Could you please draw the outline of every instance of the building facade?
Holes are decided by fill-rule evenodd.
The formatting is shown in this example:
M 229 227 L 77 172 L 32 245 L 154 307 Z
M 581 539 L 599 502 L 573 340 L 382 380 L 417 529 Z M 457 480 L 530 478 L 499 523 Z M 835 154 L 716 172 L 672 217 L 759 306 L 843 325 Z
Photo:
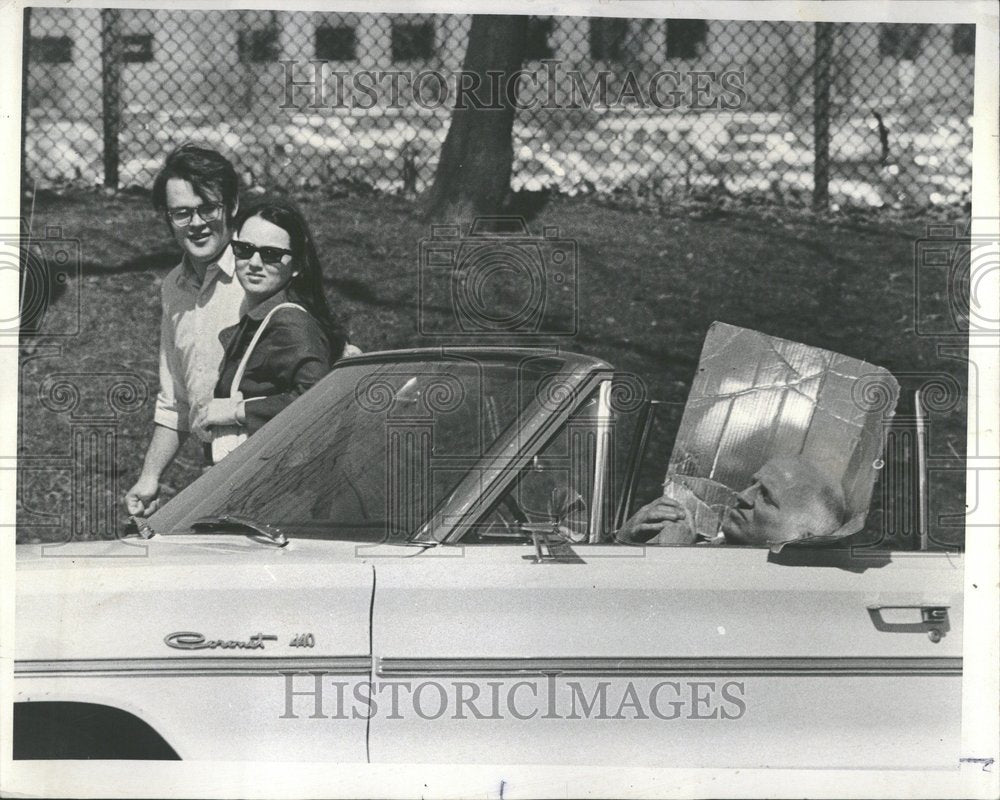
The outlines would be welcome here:
M 323 61 L 328 72 L 435 70 L 446 75 L 461 68 L 471 17 L 464 15 L 424 15 L 279 11 L 189 11 L 122 9 L 115 12 L 114 37 L 120 58 L 121 111 L 135 114 L 161 112 L 186 116 L 212 111 L 233 115 L 280 115 L 285 101 L 284 61 L 293 61 L 296 81 L 310 78 L 310 61 Z M 620 78 L 627 70 L 647 78 L 660 70 L 719 73 L 729 70 L 743 72 L 750 110 L 787 110 L 812 103 L 814 38 L 812 23 L 675 19 L 671 20 L 560 17 L 530 18 L 526 68 L 542 69 L 542 59 L 556 59 L 560 69 L 593 76 L 603 69 Z M 967 94 L 973 80 L 974 29 L 964 25 L 857 24 L 836 25 L 831 71 L 834 102 L 890 109 L 901 103 L 930 103 L 946 107 Z M 72 120 L 101 114 L 103 27 L 107 44 L 110 19 L 99 9 L 33 8 L 29 16 L 27 88 L 29 107 Z M 391 103 L 389 92 L 378 92 L 374 111 Z M 296 104 L 312 103 L 309 91 L 296 91 Z M 331 95 L 323 103 L 335 109 L 345 98 Z

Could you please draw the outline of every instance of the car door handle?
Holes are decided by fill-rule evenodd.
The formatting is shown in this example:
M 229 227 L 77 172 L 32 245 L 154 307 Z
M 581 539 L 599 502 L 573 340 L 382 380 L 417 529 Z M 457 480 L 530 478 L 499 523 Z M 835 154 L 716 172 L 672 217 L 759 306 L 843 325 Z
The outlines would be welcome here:
M 877 630 L 887 632 L 925 632 L 933 642 L 939 641 L 950 628 L 948 605 L 928 603 L 924 604 L 885 603 L 867 605 L 868 612 Z

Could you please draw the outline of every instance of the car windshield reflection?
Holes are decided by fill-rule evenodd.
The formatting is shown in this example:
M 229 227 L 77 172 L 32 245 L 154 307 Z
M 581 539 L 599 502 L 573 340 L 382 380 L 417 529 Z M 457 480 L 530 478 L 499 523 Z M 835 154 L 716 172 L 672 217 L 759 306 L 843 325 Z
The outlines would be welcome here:
M 154 531 L 168 533 L 197 531 L 196 521 L 207 517 L 252 519 L 279 529 L 289 536 L 369 542 L 407 540 L 454 491 L 462 479 L 502 442 L 515 435 L 529 408 L 536 407 L 538 396 L 552 390 L 553 378 L 566 379 L 563 359 L 537 355 L 523 361 L 515 358 L 400 361 L 344 364 L 150 520 Z

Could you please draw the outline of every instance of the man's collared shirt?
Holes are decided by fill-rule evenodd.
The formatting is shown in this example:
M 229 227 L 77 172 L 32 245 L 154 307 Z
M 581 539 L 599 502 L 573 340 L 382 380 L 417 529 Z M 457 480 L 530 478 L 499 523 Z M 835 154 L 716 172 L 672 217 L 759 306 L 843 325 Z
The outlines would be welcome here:
M 186 258 L 164 278 L 161 293 L 162 315 L 159 360 L 159 390 L 154 417 L 155 423 L 174 430 L 187 431 L 197 410 L 212 398 L 224 355 L 220 332 L 238 323 L 245 310 L 245 293 L 235 274 L 235 261 L 231 248 L 227 246 L 216 262 L 208 265 L 202 281 Z

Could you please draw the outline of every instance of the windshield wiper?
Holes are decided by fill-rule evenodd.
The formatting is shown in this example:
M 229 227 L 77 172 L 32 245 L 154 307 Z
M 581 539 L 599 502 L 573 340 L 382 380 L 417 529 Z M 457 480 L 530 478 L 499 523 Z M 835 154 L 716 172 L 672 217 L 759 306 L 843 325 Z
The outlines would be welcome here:
M 191 523 L 191 529 L 196 530 L 202 529 L 224 532 L 228 529 L 234 529 L 234 532 L 250 532 L 264 537 L 269 543 L 279 547 L 285 547 L 289 541 L 283 532 L 277 527 L 245 517 L 233 515 L 221 515 L 223 516 L 201 518 Z

